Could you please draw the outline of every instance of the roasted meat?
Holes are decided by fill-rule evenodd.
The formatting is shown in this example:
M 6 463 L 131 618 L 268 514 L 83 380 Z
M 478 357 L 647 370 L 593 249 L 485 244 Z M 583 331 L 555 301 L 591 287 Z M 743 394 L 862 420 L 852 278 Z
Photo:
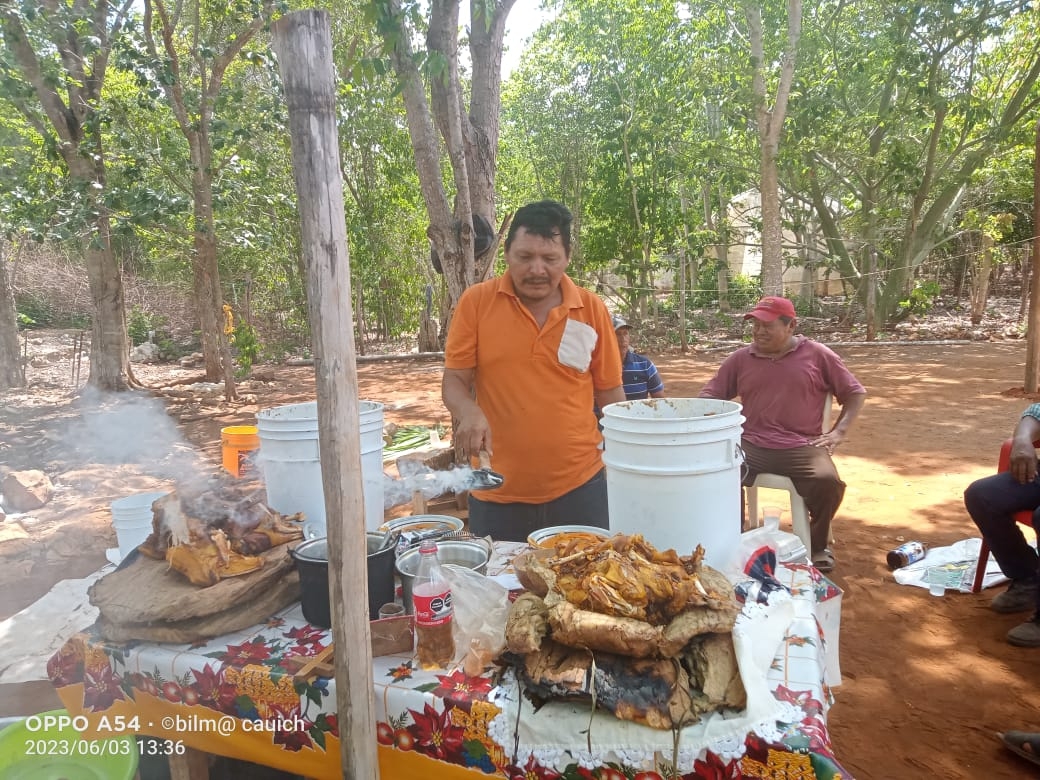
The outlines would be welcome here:
M 263 503 L 259 491 L 244 495 L 222 482 L 207 482 L 206 488 L 172 492 L 153 503 L 152 533 L 138 549 L 147 557 L 168 561 L 171 567 L 185 576 L 194 584 L 204 587 L 215 584 L 221 579 L 256 571 L 264 564 L 259 554 L 280 544 L 302 539 L 302 515 L 284 516 L 272 510 Z
M 719 592 L 706 587 L 700 575 L 703 550 L 699 545 L 692 556 L 679 556 L 674 550 L 658 551 L 641 536 L 618 534 L 597 544 L 544 561 L 555 574 L 555 589 L 576 607 L 601 614 L 642 620 L 656 626 L 665 625 L 688 607 L 717 603 L 728 603 L 732 600 L 728 592 Z

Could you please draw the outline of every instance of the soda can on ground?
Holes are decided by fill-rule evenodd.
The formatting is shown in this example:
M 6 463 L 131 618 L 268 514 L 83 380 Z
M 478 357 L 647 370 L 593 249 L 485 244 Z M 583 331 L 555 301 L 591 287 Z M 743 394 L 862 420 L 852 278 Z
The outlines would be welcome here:
M 887 561 L 890 569 L 896 569 L 905 567 L 923 559 L 927 551 L 927 547 L 924 543 L 917 541 L 910 541 L 887 553 Z

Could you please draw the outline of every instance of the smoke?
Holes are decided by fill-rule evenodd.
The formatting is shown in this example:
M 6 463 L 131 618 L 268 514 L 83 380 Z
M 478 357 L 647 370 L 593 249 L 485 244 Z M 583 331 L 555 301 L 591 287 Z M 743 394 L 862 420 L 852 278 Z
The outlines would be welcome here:
M 180 482 L 196 480 L 208 470 L 193 446 L 187 442 L 159 399 L 133 392 L 103 394 L 88 386 L 78 400 L 83 414 L 62 433 L 63 443 L 73 452 L 95 463 L 116 465 L 139 464 L 151 475 Z
M 384 510 L 411 501 L 414 491 L 419 490 L 425 499 L 431 499 L 449 492 L 457 493 L 470 489 L 473 484 L 474 468 L 463 466 L 444 471 L 435 471 L 421 464 L 413 468 L 407 467 L 405 462 L 401 462 L 398 466 L 406 468 L 401 479 L 394 479 L 384 473 Z

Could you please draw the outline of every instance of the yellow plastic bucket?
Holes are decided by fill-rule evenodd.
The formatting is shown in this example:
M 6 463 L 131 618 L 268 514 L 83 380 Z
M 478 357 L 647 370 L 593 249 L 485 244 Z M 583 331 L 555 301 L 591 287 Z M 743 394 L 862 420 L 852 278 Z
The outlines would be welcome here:
M 259 435 L 257 426 L 249 425 L 225 427 L 221 429 L 222 455 L 222 462 L 223 468 L 235 477 L 249 476 L 253 466 L 252 462 L 247 458 L 249 453 L 258 449 L 260 445 Z

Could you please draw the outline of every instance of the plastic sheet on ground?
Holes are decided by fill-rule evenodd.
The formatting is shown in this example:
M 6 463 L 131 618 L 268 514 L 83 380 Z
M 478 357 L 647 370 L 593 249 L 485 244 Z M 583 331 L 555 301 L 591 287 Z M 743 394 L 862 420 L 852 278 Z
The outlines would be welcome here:
M 981 538 L 972 538 L 957 542 L 950 546 L 929 549 L 924 558 L 908 566 L 894 570 L 893 575 L 898 584 L 911 585 L 927 589 L 932 584 L 942 584 L 946 590 L 955 590 L 966 593 L 971 593 L 981 546 Z M 1007 581 L 992 554 L 988 560 L 982 587 L 987 588 Z
M 97 617 L 97 608 L 90 604 L 87 592 L 90 585 L 103 574 L 111 570 L 110 565 L 81 579 L 65 579 L 56 583 L 50 591 L 35 602 L 9 618 L 0 622 L 0 684 L 20 683 L 47 679 L 47 661 L 70 637 L 93 624 Z

